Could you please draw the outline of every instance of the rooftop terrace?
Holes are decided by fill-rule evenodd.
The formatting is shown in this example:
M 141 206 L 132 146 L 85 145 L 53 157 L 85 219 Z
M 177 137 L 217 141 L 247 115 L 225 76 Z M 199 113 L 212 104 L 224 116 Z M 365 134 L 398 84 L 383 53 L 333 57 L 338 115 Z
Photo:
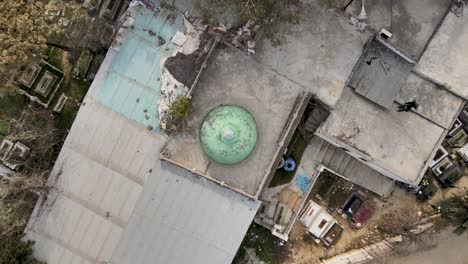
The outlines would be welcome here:
M 458 17 L 452 12 L 448 14 L 435 35 L 429 44 L 419 63 L 416 68 L 417 71 L 449 89 L 452 92 L 468 100 L 468 80 L 467 76 L 468 68 L 468 50 L 465 45 L 468 43 L 468 11 L 465 5 L 464 15 Z
M 277 37 L 280 41 L 280 45 L 274 45 L 270 39 L 265 38 L 257 44 L 254 58 L 267 68 L 290 80 L 316 96 L 319 100 L 332 107 L 339 98 L 348 78 L 363 50 L 363 46 L 372 34 L 368 32 L 359 32 L 355 26 L 351 25 L 347 17 L 336 14 L 334 10 L 327 10 L 320 6 L 320 1 L 315 0 L 311 1 L 304 1 L 302 8 L 303 17 L 298 25 L 285 24 L 277 33 Z
M 270 168 L 276 165 L 276 157 L 282 155 L 278 152 L 291 119 L 295 118 L 306 95 L 301 87 L 270 70 L 266 69 L 252 58 L 237 50 L 225 47 L 214 52 L 210 62 L 192 95 L 192 111 L 181 131 L 173 134 L 162 152 L 162 157 L 166 159 L 246 195 L 253 197 L 257 197 L 270 172 Z M 221 105 L 234 105 L 239 106 L 249 111 L 255 120 L 258 132 L 258 141 L 252 154 L 246 159 L 239 163 L 228 165 L 223 165 L 211 160 L 204 154 L 200 145 L 199 136 L 201 124 L 208 112 Z
M 445 136 L 446 128 L 429 119 L 433 118 L 437 121 L 443 120 L 442 124 L 452 124 L 462 104 L 462 100 L 442 90 L 429 86 L 433 90 L 422 91 L 420 86 L 414 83 L 423 81 L 413 74 L 399 96 L 400 100 L 414 99 L 414 96 L 423 96 L 418 101 L 420 107 L 417 112 L 397 112 L 398 103 L 394 102 L 389 111 L 383 108 L 361 96 L 347 87 L 330 116 L 319 129 L 318 134 L 340 145 L 345 144 L 358 152 L 364 161 L 369 161 L 376 164 L 401 181 L 409 183 L 418 183 L 423 169 L 433 153 L 435 147 Z M 443 98 L 435 104 L 434 103 L 435 98 Z

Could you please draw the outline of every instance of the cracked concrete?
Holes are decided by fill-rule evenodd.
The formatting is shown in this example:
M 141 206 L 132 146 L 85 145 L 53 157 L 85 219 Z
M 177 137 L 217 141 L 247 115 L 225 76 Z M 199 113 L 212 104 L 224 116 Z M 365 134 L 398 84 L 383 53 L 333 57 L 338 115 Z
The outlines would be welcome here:
M 390 41 L 395 46 L 401 49 L 414 59 L 418 59 L 421 55 L 427 43 L 445 15 L 452 1 L 448 0 L 367 0 L 365 4 L 367 14 L 369 18 L 367 22 L 377 32 L 384 28 L 394 34 Z M 354 16 L 358 16 L 361 9 L 361 1 L 356 0 L 348 7 L 347 12 Z
M 323 102 L 332 107 L 339 98 L 347 80 L 363 49 L 363 45 L 370 38 L 370 33 L 359 33 L 355 26 L 351 25 L 348 18 L 334 10 L 324 10 L 316 0 L 303 2 L 303 20 L 298 25 L 287 24 L 276 33 L 282 44 L 275 47 L 270 39 L 265 38 L 257 43 L 255 59 L 270 69 L 308 90 Z

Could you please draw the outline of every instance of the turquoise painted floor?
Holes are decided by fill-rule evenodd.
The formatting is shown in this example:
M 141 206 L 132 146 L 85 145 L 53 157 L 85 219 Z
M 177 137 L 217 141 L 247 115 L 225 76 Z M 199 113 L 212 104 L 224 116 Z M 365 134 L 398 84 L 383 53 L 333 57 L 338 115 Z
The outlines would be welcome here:
M 106 79 L 102 88 L 100 89 L 98 99 L 100 103 L 125 116 L 145 126 L 152 126 L 155 130 L 160 131 L 157 109 L 157 103 L 160 98 L 162 63 L 162 59 L 169 57 L 174 53 L 177 47 L 170 40 L 177 31 L 185 32 L 182 16 L 175 12 L 161 8 L 158 14 L 142 8 L 140 8 L 133 24 L 131 31 L 125 39 L 120 48 L 116 57 L 112 63 Z M 164 45 L 159 45 L 158 36 L 162 37 L 165 41 Z

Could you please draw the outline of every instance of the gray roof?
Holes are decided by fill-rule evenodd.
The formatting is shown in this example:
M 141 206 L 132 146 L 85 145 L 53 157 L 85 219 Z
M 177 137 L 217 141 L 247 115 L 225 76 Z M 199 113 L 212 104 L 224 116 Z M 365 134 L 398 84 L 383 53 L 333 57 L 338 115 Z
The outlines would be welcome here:
M 298 25 L 288 25 L 279 28 L 278 39 L 281 45 L 275 45 L 275 41 L 268 38 L 263 38 L 257 43 L 253 57 L 267 68 L 274 71 L 309 91 L 318 99 L 332 108 L 339 98 L 346 83 L 363 50 L 363 46 L 371 35 L 369 31 L 359 32 L 356 27 L 351 24 L 348 17 L 336 14 L 332 11 L 324 8 L 320 5 L 320 1 L 303 1 L 301 8 L 305 14 Z
M 422 78 L 416 74 L 411 73 L 399 93 L 395 100 L 400 104 L 414 100 L 416 100 L 419 105 L 414 111 L 431 121 L 444 128 L 450 129 L 454 120 L 454 116 L 458 113 L 463 103 L 463 99 L 458 97 L 452 93 L 449 92 L 445 89 L 427 80 Z
M 430 78 L 434 81 L 444 86 L 454 93 L 468 100 L 468 49 L 465 47 L 468 42 L 468 8 L 465 7 L 462 16 L 458 17 L 451 12 L 449 12 L 429 44 L 416 68 L 418 72 Z
M 259 204 L 228 189 L 219 186 L 202 177 L 195 177 L 182 168 L 163 162 L 155 177 L 150 177 L 146 184 L 139 201 L 118 245 L 110 263 L 122 264 L 127 263 L 151 263 L 231 263 L 242 240 L 258 208 Z
M 171 136 L 163 152 L 169 161 L 179 164 L 202 175 L 219 182 L 250 197 L 257 198 L 274 165 L 276 157 L 281 156 L 280 149 L 283 145 L 284 135 L 291 132 L 289 125 L 292 119 L 300 117 L 301 103 L 307 100 L 306 92 L 298 85 L 266 68 L 251 57 L 238 50 L 228 47 L 214 52 L 201 78 L 193 92 L 191 101 L 193 110 L 188 118 L 186 118 L 184 130 Z M 208 158 L 202 151 L 199 140 L 199 129 L 207 113 L 219 105 L 234 105 L 239 106 L 249 111 L 255 120 L 258 131 L 258 140 L 255 148 L 248 158 L 239 163 L 227 165 L 219 164 Z
M 388 176 L 410 184 L 416 184 L 420 182 L 421 172 L 426 166 L 426 162 L 430 159 L 434 149 L 444 136 L 445 129 L 415 112 L 396 112 L 397 103 L 393 103 L 392 109 L 387 110 L 361 96 L 349 88 L 345 88 L 341 97 L 328 119 L 322 125 L 317 132 L 322 137 L 350 148 L 365 160 L 383 169 L 382 173 Z M 452 121 L 456 117 L 457 111 L 450 112 Z M 460 104 L 458 100 L 453 103 Z M 436 105 L 433 107 L 444 107 Z
M 258 209 L 260 202 L 254 201 L 203 178 L 198 177 L 182 169 L 176 168 L 159 159 L 160 150 L 167 138 L 156 130 L 149 130 L 140 119 L 125 116 L 117 107 L 111 108 L 104 104 L 102 98 L 113 86 L 105 85 L 113 64 L 125 50 L 117 45 L 110 49 L 80 109 L 48 180 L 46 188 L 36 206 L 26 229 L 26 238 L 36 242 L 33 248 L 35 257 L 50 264 L 81 263 L 230 263 Z M 120 101 L 110 101 L 111 106 L 135 102 L 129 95 L 119 97 Z M 132 55 L 136 58 L 146 58 L 146 49 L 136 49 Z M 151 63 L 153 68 L 144 70 L 160 70 L 159 63 Z M 152 90 L 152 98 L 159 96 L 159 90 Z M 125 71 L 130 65 L 121 64 L 120 70 Z M 145 16 L 150 21 L 156 18 Z M 129 91 L 138 92 L 127 87 Z
M 177 169 L 160 160 L 158 155 L 165 138 L 101 105 L 88 94 L 48 180 L 48 190 L 36 206 L 26 232 L 28 238 L 35 241 L 34 255 L 49 264 L 78 262 L 86 263 L 180 263 L 181 259 L 190 257 L 191 263 L 230 263 L 259 206 L 259 202 L 250 200 L 243 196 L 202 178 L 193 175 L 182 169 Z M 146 252 L 159 252 L 155 256 Z M 143 260 L 134 256 L 146 256 Z M 197 255 L 193 252 L 199 252 L 204 255 Z
M 352 75 L 348 85 L 356 90 L 356 92 L 376 103 L 388 109 L 392 106 L 393 102 L 412 69 L 414 65 L 412 61 L 383 41 L 378 38 L 374 38 L 368 45 L 366 50 L 361 57 Z

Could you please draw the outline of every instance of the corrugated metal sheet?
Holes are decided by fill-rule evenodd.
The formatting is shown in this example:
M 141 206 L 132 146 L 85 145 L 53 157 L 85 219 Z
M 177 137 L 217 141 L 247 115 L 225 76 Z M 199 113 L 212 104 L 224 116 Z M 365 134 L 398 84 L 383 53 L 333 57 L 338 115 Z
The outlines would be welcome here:
M 156 177 L 150 177 L 120 242 L 110 263 L 122 264 L 127 263 L 141 264 L 146 263 L 231 263 L 244 236 L 259 206 L 259 202 L 250 200 L 230 190 L 221 187 L 201 177 L 195 177 L 183 169 L 169 163 L 162 163 Z
M 131 215 L 145 184 L 146 179 L 150 174 L 158 160 L 159 150 L 164 140 L 161 136 L 95 102 L 88 96 L 77 117 L 49 178 L 44 196 L 37 204 L 26 232 L 28 237 L 36 241 L 35 254 L 41 259 L 50 264 L 57 263 L 68 263 L 63 260 L 69 255 L 90 263 L 109 260 Z
M 129 62 L 132 67 L 125 67 L 120 52 L 126 53 L 125 48 L 117 47 L 109 51 L 84 101 L 50 176 L 43 195 L 36 205 L 26 231 L 26 238 L 36 241 L 33 255 L 49 264 L 87 263 L 229 263 L 235 254 L 259 206 L 259 202 L 250 200 L 225 188 L 164 163 L 158 158 L 161 147 L 166 139 L 161 134 L 146 128 L 150 121 L 137 118 L 131 113 L 138 115 L 146 106 L 135 105 L 135 96 L 143 96 L 137 86 L 155 87 L 154 78 L 147 79 L 151 74 L 145 73 L 145 64 Z M 115 85 L 109 85 L 110 76 L 116 72 L 115 65 L 121 65 L 120 71 L 133 77 L 135 86 L 121 80 Z M 146 89 L 148 106 L 155 110 L 159 89 Z M 145 50 L 135 48 L 128 59 L 141 58 L 147 55 Z M 124 46 L 148 41 L 130 34 L 128 42 L 124 41 Z M 106 97 L 103 104 L 103 96 L 115 94 L 125 90 L 127 95 Z

